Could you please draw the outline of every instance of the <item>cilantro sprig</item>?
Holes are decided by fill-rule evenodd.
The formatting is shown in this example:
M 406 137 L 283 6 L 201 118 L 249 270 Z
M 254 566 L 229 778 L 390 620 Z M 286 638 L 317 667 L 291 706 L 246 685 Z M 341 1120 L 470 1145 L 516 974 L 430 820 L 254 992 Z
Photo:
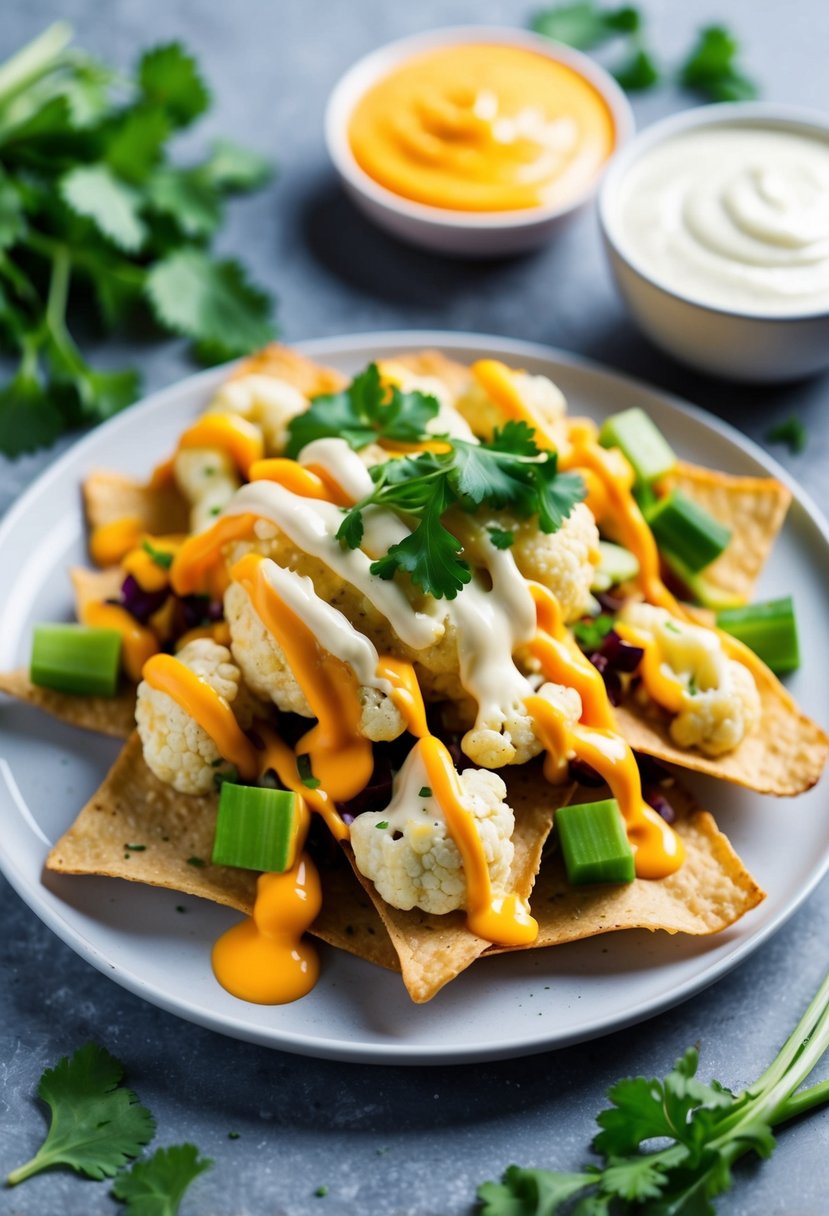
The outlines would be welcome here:
M 213 1165 L 211 1158 L 200 1158 L 198 1149 L 193 1144 L 185 1143 L 157 1150 L 149 1160 L 135 1162 L 130 1170 L 120 1174 L 112 1188 L 113 1196 L 126 1205 L 122 1216 L 177 1216 L 184 1194 L 195 1178 Z
M 155 1123 L 149 1111 L 139 1103 L 134 1093 L 120 1084 L 123 1074 L 122 1065 L 102 1047 L 90 1042 L 43 1073 L 37 1094 L 51 1109 L 51 1123 L 44 1143 L 32 1159 L 9 1174 L 6 1182 L 14 1185 L 52 1166 L 63 1165 L 94 1179 L 111 1177 L 153 1138 Z
M 241 354 L 268 341 L 273 334 L 270 302 L 234 260 L 217 260 L 208 249 L 223 220 L 226 199 L 234 193 L 254 189 L 267 180 L 271 169 L 261 156 L 221 140 L 198 162 L 184 165 L 170 158 L 170 141 L 209 109 L 211 98 L 194 58 L 177 42 L 144 51 L 131 77 L 122 76 L 70 45 L 72 28 L 60 21 L 0 65 L 0 344 L 20 361 L 14 374 L 0 389 L 0 452 L 13 456 L 50 443 L 65 429 L 103 420 L 133 401 L 140 384 L 134 369 L 97 370 L 87 362 L 69 326 L 82 294 L 92 297 L 104 329 L 116 328 L 143 308 L 164 329 L 191 339 L 200 356 L 213 360 Z
M 713 1199 L 732 1187 L 734 1162 L 750 1152 L 767 1159 L 775 1148 L 774 1129 L 783 1123 L 829 1102 L 829 1080 L 799 1089 L 829 1047 L 829 975 L 799 1023 L 771 1065 L 754 1084 L 736 1095 L 716 1081 L 706 1084 L 697 1079 L 697 1050 L 689 1048 L 665 1079 L 638 1077 L 621 1080 L 609 1089 L 610 1107 L 596 1118 L 600 1129 L 592 1145 L 602 1162 L 575 1173 L 509 1166 L 499 1183 L 485 1182 L 478 1188 L 479 1216 L 554 1216 L 565 1211 L 584 1216 L 714 1216 Z
M 511 420 L 488 441 L 480 444 L 446 435 L 440 437 L 442 449 L 392 459 L 371 468 L 374 490 L 348 510 L 336 535 L 343 545 L 358 548 L 364 533 L 363 511 L 372 506 L 384 506 L 418 522 L 412 532 L 371 565 L 371 573 L 390 580 L 398 570 L 407 572 L 418 587 L 434 598 L 454 599 L 471 578 L 470 566 L 464 559 L 462 542 L 443 524 L 444 515 L 453 506 L 470 513 L 485 504 L 496 509 L 508 507 L 521 518 L 537 515 L 542 532 L 555 533 L 586 492 L 583 480 L 578 474 L 558 473 L 556 452 L 541 451 L 534 442 L 534 431 L 526 422 Z M 513 540 L 510 533 L 498 530 L 494 543 L 503 548 Z
M 401 442 L 418 442 L 425 434 L 428 423 L 438 415 L 439 403 L 434 396 L 420 392 L 403 392 L 394 384 L 385 383 L 376 364 L 372 363 L 339 393 L 321 395 L 314 399 L 309 409 L 293 419 L 289 425 L 289 435 L 286 454 L 293 459 L 306 444 L 321 438 L 336 437 L 344 439 L 357 450 L 380 438 Z

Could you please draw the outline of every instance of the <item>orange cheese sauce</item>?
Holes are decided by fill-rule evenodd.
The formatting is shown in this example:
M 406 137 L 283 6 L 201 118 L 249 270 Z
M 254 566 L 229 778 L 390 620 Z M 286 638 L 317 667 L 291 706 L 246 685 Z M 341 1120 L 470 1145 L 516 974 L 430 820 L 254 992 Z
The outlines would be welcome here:
M 160 648 L 158 639 L 153 631 L 143 626 L 124 608 L 119 605 L 98 601 L 93 601 L 86 604 L 79 613 L 81 623 L 89 626 L 116 630 L 122 637 L 122 665 L 128 677 L 137 683 L 141 678 L 142 669 L 149 658 L 157 654 Z
M 209 414 L 204 415 L 183 433 L 179 440 L 178 449 L 207 448 L 217 448 L 227 452 L 241 473 L 246 477 L 252 464 L 264 457 L 264 443 L 260 429 L 238 414 Z
M 616 137 L 612 114 L 600 93 L 577 71 L 534 50 L 501 44 L 461 44 L 432 50 L 412 57 L 366 91 L 357 103 L 349 121 L 348 136 L 353 155 L 367 175 L 398 196 L 434 207 L 469 212 L 515 211 L 567 203 L 584 192 L 595 181 L 612 152 Z

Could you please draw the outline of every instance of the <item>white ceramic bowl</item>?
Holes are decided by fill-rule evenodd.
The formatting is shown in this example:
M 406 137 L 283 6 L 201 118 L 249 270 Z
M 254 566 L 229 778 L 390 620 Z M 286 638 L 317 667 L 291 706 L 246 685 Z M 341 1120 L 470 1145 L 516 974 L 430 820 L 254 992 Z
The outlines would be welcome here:
M 639 327 L 657 344 L 683 362 L 709 373 L 745 382 L 777 382 L 813 374 L 829 366 L 829 310 L 780 315 L 753 313 L 707 304 L 699 295 L 687 295 L 663 282 L 639 262 L 626 243 L 621 228 L 621 200 L 625 179 L 632 166 L 655 146 L 682 133 L 721 125 L 772 128 L 819 136 L 829 142 L 829 115 L 797 107 L 748 102 L 711 105 L 684 112 L 654 124 L 628 144 L 615 159 L 602 180 L 599 202 L 599 213 L 604 242 L 617 285 Z
M 563 204 L 522 210 L 478 213 L 433 207 L 406 199 L 381 186 L 360 167 L 350 149 L 347 126 L 356 103 L 369 88 L 403 62 L 420 53 L 453 44 L 487 43 L 514 46 L 534 51 L 566 65 L 588 80 L 608 104 L 614 122 L 617 148 L 627 141 L 634 131 L 633 115 L 624 93 L 609 74 L 585 56 L 539 35 L 516 29 L 469 25 L 438 30 L 396 41 L 373 52 L 354 64 L 337 83 L 328 102 L 324 128 L 329 154 L 345 188 L 357 206 L 378 225 L 402 239 L 441 253 L 463 257 L 486 257 L 513 254 L 536 247 L 548 239 L 562 220 L 594 195 L 600 175 L 583 194 Z

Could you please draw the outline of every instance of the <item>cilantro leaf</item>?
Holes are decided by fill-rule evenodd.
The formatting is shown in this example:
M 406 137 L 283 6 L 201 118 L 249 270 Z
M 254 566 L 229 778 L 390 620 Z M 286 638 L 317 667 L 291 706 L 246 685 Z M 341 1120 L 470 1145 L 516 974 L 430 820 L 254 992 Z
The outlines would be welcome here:
M 581 2 L 559 5 L 536 13 L 531 22 L 531 27 L 538 33 L 581 50 L 590 50 L 616 35 L 636 32 L 639 28 L 641 19 L 638 10 L 629 6 L 604 11 L 592 0 L 581 0 Z
M 500 1183 L 485 1182 L 479 1187 L 477 1193 L 480 1204 L 480 1216 L 552 1216 L 560 1211 L 564 1204 L 593 1181 L 590 1175 L 526 1169 L 513 1165 L 507 1168 Z
M 51 1110 L 51 1123 L 44 1143 L 32 1159 L 9 1175 L 7 1181 L 11 1186 L 53 1165 L 64 1165 L 93 1179 L 111 1177 L 152 1138 L 156 1126 L 148 1110 L 139 1104 L 134 1093 L 120 1085 L 123 1069 L 120 1063 L 103 1048 L 90 1042 L 43 1073 L 37 1092 Z
M 427 594 L 437 598 L 454 599 L 471 578 L 470 566 L 459 556 L 462 551 L 461 543 L 439 521 L 445 505 L 444 495 L 438 494 L 426 510 L 414 531 L 402 541 L 392 545 L 385 556 L 371 564 L 370 572 L 384 579 L 391 579 L 399 569 L 409 573 L 413 582 Z
M 698 39 L 681 68 L 680 78 L 683 85 L 698 92 L 713 101 L 732 101 L 752 99 L 758 95 L 757 85 L 739 69 L 735 62 L 740 45 L 728 29 L 722 26 L 712 25 L 701 30 Z
M 799 454 L 806 448 L 808 441 L 808 431 L 801 419 L 793 414 L 786 419 L 768 429 L 765 436 L 767 441 L 771 443 L 785 443 L 793 455 Z
M 558 474 L 556 457 L 550 457 L 545 463 L 528 466 L 532 471 L 536 500 L 536 509 L 541 530 L 546 533 L 555 533 L 569 516 L 574 506 L 586 497 L 586 487 L 582 477 L 574 473 Z
M 209 107 L 210 95 L 199 74 L 195 59 L 176 41 L 145 52 L 139 63 L 138 78 L 140 86 L 146 99 L 163 109 L 172 124 L 177 127 L 187 126 Z
M 123 1216 L 176 1216 L 185 1193 L 196 1177 L 214 1165 L 212 1159 L 199 1157 L 199 1151 L 193 1144 L 185 1143 L 157 1150 L 149 1160 L 135 1162 L 129 1171 L 121 1173 L 112 1188 L 112 1195 L 126 1205 Z
M 488 535 L 493 545 L 498 549 L 505 550 L 511 547 L 515 541 L 515 536 L 514 532 L 501 529 L 494 526 L 488 526 L 487 531 Z
M 614 70 L 615 79 L 624 90 L 628 92 L 645 91 L 661 81 L 661 74 L 651 54 L 642 47 L 638 45 L 624 62 Z
M 142 183 L 161 158 L 163 147 L 171 132 L 170 122 L 165 112 L 161 107 L 148 104 L 139 104 L 124 113 L 114 125 L 107 141 L 105 159 L 114 172 L 123 180 L 136 185 Z
M 10 178 L 0 168 L 0 250 L 13 247 L 24 234 L 26 229 L 26 222 L 22 199 Z
M 220 139 L 213 142 L 211 155 L 200 167 L 201 174 L 207 182 L 217 188 L 232 192 L 241 192 L 255 189 L 266 183 L 272 175 L 273 169 L 270 161 L 256 152 L 224 139 Z
M 192 247 L 181 247 L 153 265 L 146 278 L 145 291 L 158 319 L 168 328 L 195 341 L 210 343 L 232 357 L 264 344 L 273 337 L 273 328 L 269 320 L 269 302 L 264 294 L 249 284 L 240 265 L 234 261 L 214 261 L 205 251 Z
M 439 404 L 433 396 L 419 392 L 404 393 L 395 385 L 384 384 L 376 364 L 372 363 L 341 392 L 316 396 L 308 410 L 291 420 L 286 454 L 293 459 L 305 445 L 319 438 L 342 437 L 355 451 L 378 439 L 385 438 L 400 442 L 417 442 L 427 435 L 427 424 L 438 414 Z
M 152 209 L 171 218 L 187 237 L 199 238 L 212 236 L 221 223 L 222 217 L 221 199 L 215 187 L 205 178 L 200 169 L 182 170 L 170 167 L 161 167 L 153 172 L 146 184 L 147 202 Z
M 102 234 L 126 252 L 136 252 L 143 246 L 148 230 L 140 215 L 141 197 L 133 187 L 115 177 L 110 168 L 105 163 L 79 166 L 69 171 L 57 184 L 62 197 L 75 213 L 90 218 Z
M 598 649 L 606 636 L 613 629 L 614 618 L 608 614 L 602 613 L 592 619 L 577 621 L 571 626 L 572 633 L 582 650 L 588 653 Z
M 36 380 L 21 373 L 0 389 L 0 452 L 8 456 L 14 457 L 52 443 L 65 428 L 65 420 L 61 412 Z

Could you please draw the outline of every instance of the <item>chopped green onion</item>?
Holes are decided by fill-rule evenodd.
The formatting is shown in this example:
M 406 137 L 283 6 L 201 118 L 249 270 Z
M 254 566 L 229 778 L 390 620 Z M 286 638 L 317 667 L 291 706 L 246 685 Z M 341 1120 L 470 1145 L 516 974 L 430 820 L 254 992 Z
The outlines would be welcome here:
M 154 563 L 164 570 L 170 570 L 174 559 L 174 552 L 162 550 L 152 545 L 150 541 L 145 539 L 142 543 L 142 547 Z
M 310 754 L 304 753 L 297 757 L 297 770 L 303 785 L 310 789 L 318 789 L 321 783 L 319 779 L 313 776 Z
M 225 782 L 221 790 L 212 857 L 214 864 L 233 866 L 263 872 L 285 872 L 294 862 L 299 832 L 300 803 L 295 793 L 265 787 L 243 786 Z
M 375 829 L 387 829 L 389 826 L 389 821 L 380 821 L 375 824 Z
M 808 430 L 800 418 L 793 414 L 789 418 L 770 428 L 766 433 L 767 441 L 773 443 L 783 443 L 787 445 L 791 453 L 796 455 L 801 453 L 806 448 L 808 441 Z
M 594 618 L 575 622 L 571 627 L 574 636 L 581 649 L 586 652 L 598 650 L 607 636 L 613 628 L 614 618 L 608 614 L 600 614 Z
M 800 661 L 796 621 L 792 596 L 721 611 L 717 616 L 717 626 L 746 644 L 778 675 L 798 669 Z
M 419 797 L 428 798 L 432 797 L 432 792 L 431 788 L 427 786 L 423 786 L 419 791 Z
M 613 586 L 635 579 L 639 572 L 639 562 L 635 555 L 622 546 L 601 539 L 598 543 L 600 559 L 594 571 L 591 588 L 595 592 L 604 592 Z
M 641 485 L 649 485 L 674 468 L 676 463 L 676 456 L 659 430 L 648 415 L 640 408 L 636 407 L 615 414 L 606 420 L 600 431 L 599 441 L 605 448 L 618 447 L 629 461 L 634 471 L 637 483 Z
M 674 554 L 663 552 L 662 556 L 667 566 L 680 581 L 695 602 L 715 612 L 728 608 L 738 607 L 742 605 L 742 598 L 715 585 L 702 573 L 694 573 Z
M 648 511 L 646 518 L 660 550 L 678 557 L 692 573 L 697 573 L 711 564 L 726 548 L 731 538 L 731 530 L 679 490 L 675 489 Z
M 73 624 L 44 623 L 34 627 L 30 677 L 33 684 L 63 692 L 84 695 L 114 696 L 117 690 L 122 639 L 118 631 Z
M 625 883 L 633 881 L 635 874 L 633 853 L 627 837 L 623 820 L 615 798 L 592 803 L 571 805 L 560 808 L 555 814 L 555 825 L 569 881 L 573 885 L 600 883 Z

